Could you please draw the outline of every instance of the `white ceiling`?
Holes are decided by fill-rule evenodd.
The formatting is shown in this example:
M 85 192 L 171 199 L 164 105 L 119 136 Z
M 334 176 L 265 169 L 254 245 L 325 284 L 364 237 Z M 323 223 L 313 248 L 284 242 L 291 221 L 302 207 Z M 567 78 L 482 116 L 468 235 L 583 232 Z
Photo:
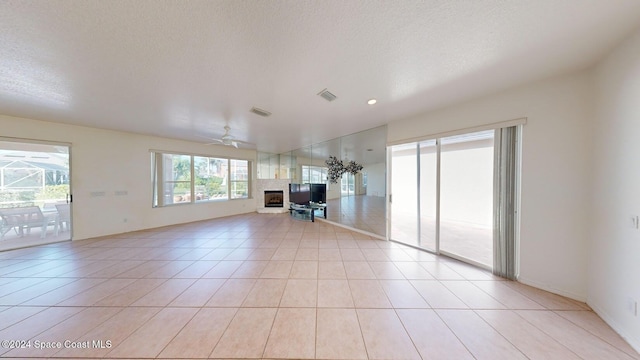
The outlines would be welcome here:
M 0 1 L 0 114 L 206 142 L 198 135 L 221 137 L 227 124 L 237 139 L 255 143 L 258 150 L 279 153 L 370 128 L 529 81 L 591 66 L 640 24 L 640 0 L 588 0 L 360 1 L 355 0 L 287 1 L 138 1 L 5 1 Z M 339 98 L 329 103 L 315 94 L 327 88 Z M 265 119 L 248 112 L 254 106 L 274 113 Z M 375 107 L 365 104 L 373 96 L 379 100 Z

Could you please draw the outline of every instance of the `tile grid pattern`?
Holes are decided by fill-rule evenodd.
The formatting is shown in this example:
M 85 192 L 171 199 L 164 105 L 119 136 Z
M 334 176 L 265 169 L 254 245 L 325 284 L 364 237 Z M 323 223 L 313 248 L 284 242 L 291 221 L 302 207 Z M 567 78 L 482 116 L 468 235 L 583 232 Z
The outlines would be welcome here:
M 385 208 L 386 198 L 383 196 L 372 196 L 359 195 L 355 196 L 342 196 L 338 198 L 327 200 L 327 219 L 331 221 L 372 233 L 384 236 L 386 233 L 386 217 Z
M 381 241 L 322 222 L 311 223 L 294 220 L 287 215 L 249 214 L 83 241 L 61 243 L 0 253 L 0 340 L 31 340 L 31 348 L 0 348 L 0 357 L 149 358 L 444 359 L 516 359 L 539 358 L 576 359 L 640 359 L 639 355 L 584 304 L 501 278 L 468 265 L 389 242 Z M 51 347 L 36 349 L 36 341 Z

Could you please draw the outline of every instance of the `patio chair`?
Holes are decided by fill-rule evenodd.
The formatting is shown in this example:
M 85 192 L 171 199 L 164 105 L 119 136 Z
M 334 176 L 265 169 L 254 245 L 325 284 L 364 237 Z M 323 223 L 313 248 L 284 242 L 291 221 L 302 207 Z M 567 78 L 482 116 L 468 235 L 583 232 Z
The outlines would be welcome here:
M 57 204 L 55 205 L 57 212 L 57 218 L 55 230 L 56 236 L 58 236 L 61 228 L 63 228 L 63 231 L 68 231 L 70 228 L 71 215 L 70 214 L 70 204 Z
M 40 237 L 43 238 L 46 236 L 47 225 L 55 224 L 55 220 L 50 216 L 43 214 L 38 206 L 26 206 L 24 207 L 4 208 L 0 210 L 0 216 L 2 223 L 2 229 L 0 232 L 0 238 L 3 238 L 6 233 L 12 229 L 15 229 L 17 235 L 21 237 L 24 236 L 25 230 L 30 233 L 31 228 L 36 227 L 41 229 Z

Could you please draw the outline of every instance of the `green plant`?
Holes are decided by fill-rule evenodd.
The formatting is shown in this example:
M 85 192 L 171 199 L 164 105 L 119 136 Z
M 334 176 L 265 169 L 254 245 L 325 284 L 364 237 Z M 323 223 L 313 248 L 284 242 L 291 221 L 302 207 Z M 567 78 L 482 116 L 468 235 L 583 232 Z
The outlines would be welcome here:
M 36 199 L 36 195 L 34 191 L 6 191 L 0 193 L 0 207 L 9 207 L 22 206 L 33 205 L 33 201 Z
M 43 190 L 37 193 L 35 199 L 42 201 L 45 200 L 61 199 L 65 199 L 69 193 L 69 185 L 46 185 Z

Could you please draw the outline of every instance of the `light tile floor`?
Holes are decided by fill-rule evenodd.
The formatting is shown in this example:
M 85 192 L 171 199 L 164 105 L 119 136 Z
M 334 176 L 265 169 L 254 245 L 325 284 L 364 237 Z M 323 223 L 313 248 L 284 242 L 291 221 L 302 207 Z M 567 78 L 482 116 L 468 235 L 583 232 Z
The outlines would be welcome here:
M 69 240 L 70 238 L 70 231 L 65 228 L 58 231 L 58 235 L 57 236 L 52 225 L 46 229 L 45 237 L 41 237 L 41 228 L 32 228 L 27 234 L 26 232 L 21 236 L 13 230 L 9 231 L 0 238 L 0 251 L 39 245 L 47 244 Z
M 381 241 L 322 222 L 311 223 L 294 220 L 287 215 L 250 214 L 82 241 L 60 243 L 0 253 L 0 340 L 22 340 L 27 347 L 10 349 L 5 342 L 0 349 L 0 357 L 145 358 L 449 359 L 640 359 L 639 355 L 584 304 L 514 282 L 506 281 L 477 268 L 390 242 Z
M 382 236 L 386 236 L 386 218 L 385 207 L 386 197 L 359 195 L 357 196 L 343 196 L 339 198 L 327 200 L 327 220 L 342 224 L 351 227 Z

